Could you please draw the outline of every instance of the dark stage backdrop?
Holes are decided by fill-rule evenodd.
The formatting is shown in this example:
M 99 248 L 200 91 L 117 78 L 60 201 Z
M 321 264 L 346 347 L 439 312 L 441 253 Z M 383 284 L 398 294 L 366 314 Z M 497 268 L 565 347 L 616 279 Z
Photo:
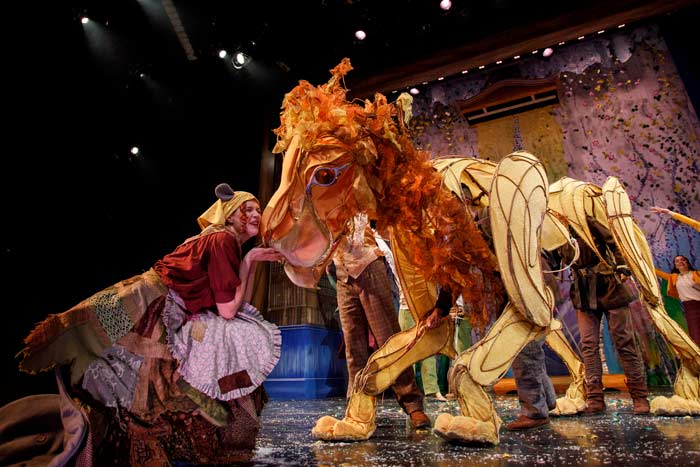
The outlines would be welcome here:
M 23 395 L 56 390 L 51 377 L 19 375 L 15 354 L 22 349 L 22 340 L 36 323 L 51 313 L 59 313 L 114 282 L 141 273 L 197 230 L 196 218 L 215 201 L 213 190 L 217 183 L 227 182 L 235 189 L 258 192 L 261 152 L 270 149 L 283 95 L 293 85 L 280 71 L 259 65 L 236 75 L 217 58 L 203 56 L 196 62 L 168 60 L 146 71 L 144 78 L 133 67 L 132 56 L 100 55 L 90 44 L 68 8 L 56 8 L 55 15 L 37 28 L 36 44 L 25 43 L 27 57 L 40 49 L 42 56 L 32 57 L 26 68 L 10 66 L 17 71 L 16 110 L 8 113 L 16 131 L 7 131 L 13 149 L 4 152 L 1 176 L 3 228 L 0 232 L 0 263 L 3 269 L 2 292 L 3 322 L 0 341 L 0 405 Z M 129 152 L 133 145 L 141 149 L 136 157 Z M 144 43 L 128 51 L 136 52 Z

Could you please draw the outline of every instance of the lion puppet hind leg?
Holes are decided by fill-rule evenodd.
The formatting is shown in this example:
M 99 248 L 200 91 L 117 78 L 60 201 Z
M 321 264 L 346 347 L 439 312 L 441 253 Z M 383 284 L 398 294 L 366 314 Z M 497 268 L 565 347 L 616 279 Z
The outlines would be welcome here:
M 539 327 L 523 316 L 509 303 L 500 317 L 481 341 L 464 352 L 457 359 L 452 375 L 451 385 L 455 390 L 462 414 L 457 417 L 446 413 L 440 414 L 434 423 L 434 433 L 447 441 L 466 444 L 488 444 L 495 445 L 499 443 L 499 432 L 502 421 L 496 412 L 491 399 L 483 388 L 498 381 L 506 372 L 521 349 L 528 343 L 549 333 L 549 328 Z

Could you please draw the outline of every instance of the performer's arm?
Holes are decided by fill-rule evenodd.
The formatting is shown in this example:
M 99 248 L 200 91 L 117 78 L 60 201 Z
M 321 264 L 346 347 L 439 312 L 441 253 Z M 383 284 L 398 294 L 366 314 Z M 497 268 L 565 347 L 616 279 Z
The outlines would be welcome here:
M 436 303 L 432 311 L 427 316 L 424 322 L 425 329 L 433 329 L 439 326 L 444 317 L 448 316 L 453 304 L 453 298 L 451 292 L 445 287 L 440 288 L 440 289 Z
M 652 212 L 665 214 L 669 215 L 674 219 L 678 221 L 686 224 L 698 231 L 700 231 L 700 221 L 698 221 L 686 216 L 668 209 L 655 206 L 654 205 L 651 209 Z
M 665 280 L 670 281 L 671 275 L 671 274 L 657 268 L 655 270 L 657 276 Z

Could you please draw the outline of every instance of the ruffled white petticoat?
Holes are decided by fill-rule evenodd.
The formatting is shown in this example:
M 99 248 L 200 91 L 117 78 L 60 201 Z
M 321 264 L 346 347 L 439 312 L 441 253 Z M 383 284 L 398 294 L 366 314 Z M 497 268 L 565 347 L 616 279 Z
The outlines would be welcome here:
M 245 302 L 232 320 L 227 320 L 212 312 L 205 312 L 192 317 L 187 321 L 188 315 L 185 311 L 184 304 L 176 292 L 171 290 L 166 299 L 163 319 L 166 329 L 168 346 L 173 356 L 179 363 L 178 371 L 190 385 L 211 397 L 221 400 L 229 400 L 241 397 L 251 393 L 264 382 L 279 361 L 281 348 L 281 333 L 277 326 L 265 320 L 256 308 Z

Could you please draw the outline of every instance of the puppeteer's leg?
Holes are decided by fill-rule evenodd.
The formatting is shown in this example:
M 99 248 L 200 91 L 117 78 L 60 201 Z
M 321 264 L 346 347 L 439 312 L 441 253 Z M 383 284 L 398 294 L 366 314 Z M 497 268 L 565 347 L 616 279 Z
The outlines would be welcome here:
M 628 306 L 607 311 L 607 316 L 610 333 L 619 357 L 626 379 L 626 383 L 631 396 L 637 405 L 642 400 L 646 406 L 646 411 L 648 414 L 648 405 L 646 401 L 648 394 L 645 369 L 640 350 L 639 351 L 635 337 L 631 314 Z
M 556 407 L 556 394 L 552 382 L 547 373 L 543 345 L 545 340 L 539 339 L 531 342 L 525 346 L 513 361 L 512 368 L 517 386 L 517 393 L 521 408 L 519 417 L 527 417 L 524 419 L 537 420 L 548 419 L 550 410 Z
M 557 399 L 555 409 L 551 411 L 551 415 L 574 415 L 581 412 L 585 409 L 586 401 L 585 399 L 586 395 L 584 384 L 585 374 L 584 365 L 572 349 L 567 339 L 561 330 L 561 325 L 557 320 L 558 326 L 546 337 L 546 344 L 560 357 L 567 367 L 571 376 L 571 381 L 564 396 Z
M 595 310 L 589 311 L 577 310 L 577 318 L 580 334 L 582 356 L 585 367 L 586 413 L 591 414 L 606 411 L 606 406 L 604 400 L 603 384 L 602 379 L 603 373 L 603 369 L 600 351 L 600 335 L 602 312 Z
M 353 394 L 353 383 L 356 375 L 366 364 L 370 354 L 368 342 L 369 325 L 359 295 L 359 287 L 356 280 L 352 279 L 346 283 L 338 280 L 337 287 L 338 306 L 339 318 L 343 335 L 348 377 L 347 398 Z

